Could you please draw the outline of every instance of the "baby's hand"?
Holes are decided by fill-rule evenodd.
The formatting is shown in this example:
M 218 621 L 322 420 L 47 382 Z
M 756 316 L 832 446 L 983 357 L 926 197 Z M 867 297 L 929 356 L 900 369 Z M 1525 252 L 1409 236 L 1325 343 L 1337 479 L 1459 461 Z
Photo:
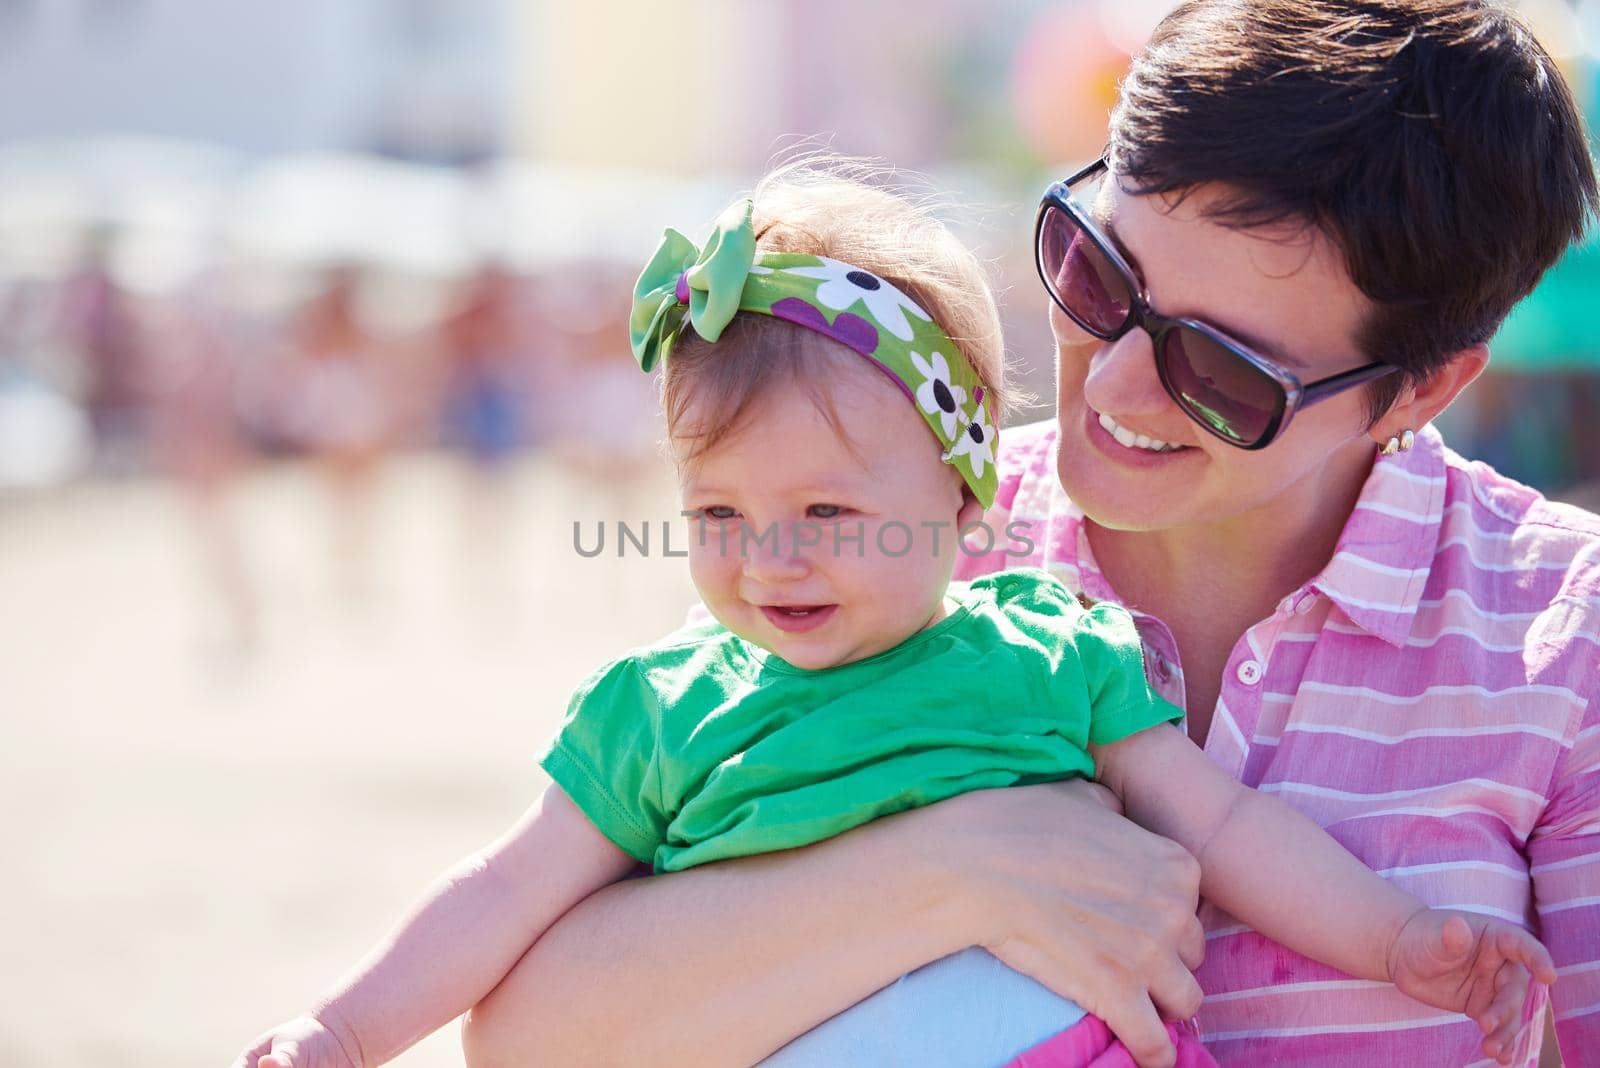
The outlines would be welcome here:
M 300 1016 L 274 1028 L 259 1037 L 249 1049 L 239 1055 L 229 1068 L 360 1068 L 359 1051 L 353 1047 L 349 1050 L 331 1030 L 314 1016 Z
M 1511 1046 L 1521 1029 L 1523 1010 L 1530 979 L 1547 985 L 1555 983 L 1554 965 L 1547 951 L 1533 936 L 1518 926 L 1474 913 L 1437 909 L 1420 909 L 1405 923 L 1390 952 L 1390 977 L 1401 991 L 1426 1004 L 1467 1014 L 1476 1021 L 1486 1036 L 1483 1045 L 1485 1054 L 1503 1064 L 1509 1063 Z

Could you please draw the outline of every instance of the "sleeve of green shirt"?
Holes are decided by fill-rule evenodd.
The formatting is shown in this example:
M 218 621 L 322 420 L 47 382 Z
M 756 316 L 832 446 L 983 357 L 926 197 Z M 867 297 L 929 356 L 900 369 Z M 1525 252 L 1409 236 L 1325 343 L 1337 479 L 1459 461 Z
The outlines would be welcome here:
M 624 657 L 590 676 L 573 694 L 564 723 L 539 763 L 601 832 L 627 854 L 644 863 L 652 863 L 669 821 L 661 793 L 658 757 L 661 711 L 660 701 L 633 659 Z
M 1091 711 L 1089 738 L 1093 745 L 1105 746 L 1158 724 L 1181 721 L 1184 713 L 1154 692 L 1146 677 L 1142 642 L 1131 616 L 1123 607 L 1101 601 L 1079 616 L 1073 636 L 1088 693 Z
M 1088 716 L 1087 742 L 1103 746 L 1158 724 L 1180 720 L 1184 713 L 1164 700 L 1149 685 L 1145 673 L 1142 641 L 1131 616 L 1123 607 L 1103 601 L 1086 610 L 1075 595 L 1060 581 L 1041 569 L 1017 569 L 974 581 L 973 587 L 988 582 L 1007 606 L 1010 618 L 1045 657 L 1045 690 L 1052 707 L 1063 714 Z

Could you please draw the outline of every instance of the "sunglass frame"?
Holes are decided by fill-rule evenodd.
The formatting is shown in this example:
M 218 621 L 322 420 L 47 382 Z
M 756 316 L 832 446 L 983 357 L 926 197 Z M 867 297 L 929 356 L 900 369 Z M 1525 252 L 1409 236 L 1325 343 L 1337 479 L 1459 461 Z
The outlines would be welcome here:
M 1172 400 L 1192 421 L 1224 442 L 1251 452 L 1268 446 L 1286 430 L 1296 411 L 1399 370 L 1393 365 L 1377 361 L 1304 385 L 1295 374 L 1221 330 L 1199 319 L 1166 317 L 1154 310 L 1138 274 L 1073 196 L 1071 189 L 1109 169 L 1103 157 L 1068 177 L 1051 184 L 1041 199 L 1034 226 L 1035 265 L 1043 285 L 1054 303 L 1081 328 L 1099 340 L 1115 341 L 1137 326 L 1149 333 L 1159 381 Z M 1277 389 L 1277 402 L 1267 425 L 1257 439 L 1247 442 L 1222 432 L 1191 407 L 1171 380 L 1162 342 L 1170 332 L 1181 327 L 1195 331 L 1267 377 Z M 1122 322 L 1109 332 L 1093 326 L 1069 308 L 1052 283 L 1044 262 L 1044 228 L 1050 209 L 1061 211 L 1094 242 L 1098 250 L 1119 274 L 1130 295 L 1130 307 Z

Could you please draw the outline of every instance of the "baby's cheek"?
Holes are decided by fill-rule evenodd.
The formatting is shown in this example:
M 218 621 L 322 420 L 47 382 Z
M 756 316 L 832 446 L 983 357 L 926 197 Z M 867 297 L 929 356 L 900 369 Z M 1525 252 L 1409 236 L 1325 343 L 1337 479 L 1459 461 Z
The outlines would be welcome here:
M 700 544 L 697 530 L 691 527 L 688 554 L 690 578 L 703 600 L 709 604 L 728 595 L 728 591 L 737 574 L 736 548 L 730 544 L 727 555 L 720 550 L 715 531 L 707 529 L 704 545 Z
M 941 602 L 948 585 L 948 558 L 934 557 L 931 541 L 924 539 L 915 545 L 912 553 L 902 558 L 880 560 L 878 582 L 883 610 L 897 618 L 914 616 L 923 619 Z M 947 550 L 947 546 L 940 544 L 941 557 Z

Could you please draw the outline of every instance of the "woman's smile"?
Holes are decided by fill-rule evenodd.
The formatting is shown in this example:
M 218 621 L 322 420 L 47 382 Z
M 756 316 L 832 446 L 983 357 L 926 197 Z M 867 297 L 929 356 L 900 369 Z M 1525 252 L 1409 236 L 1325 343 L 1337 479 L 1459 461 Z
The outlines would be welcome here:
M 1112 418 L 1085 405 L 1083 425 L 1085 438 L 1101 456 L 1115 463 L 1142 469 L 1164 468 L 1177 464 L 1185 464 L 1202 454 L 1200 450 L 1189 446 L 1181 446 L 1162 441 L 1157 445 L 1157 440 L 1145 435 L 1136 434 L 1119 425 Z

